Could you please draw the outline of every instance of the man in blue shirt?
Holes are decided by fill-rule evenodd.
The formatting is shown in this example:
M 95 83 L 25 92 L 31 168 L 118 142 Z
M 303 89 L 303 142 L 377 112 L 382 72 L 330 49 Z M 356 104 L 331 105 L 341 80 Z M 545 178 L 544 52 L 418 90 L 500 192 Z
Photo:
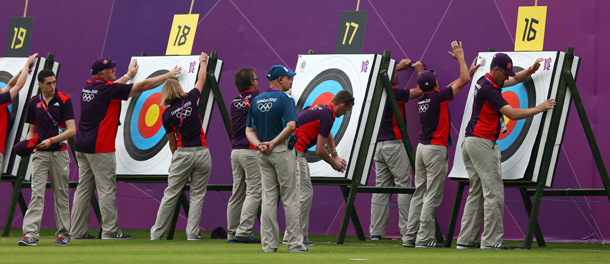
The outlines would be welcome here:
M 296 128 L 297 118 L 294 99 L 287 93 L 292 83 L 291 78 L 297 74 L 280 65 L 275 65 L 269 70 L 267 77 L 270 82 L 270 90 L 257 96 L 251 104 L 246 125 L 246 135 L 250 143 L 259 150 L 258 159 L 261 169 L 262 199 L 261 228 L 261 243 L 265 252 L 277 252 L 279 245 L 279 228 L 277 222 L 277 206 L 280 194 L 284 207 L 287 229 L 290 234 L 287 238 L 288 242 L 287 247 L 290 252 L 306 252 L 310 251 L 303 245 L 300 220 L 300 211 L 299 190 L 296 177 L 296 154 L 289 138 Z

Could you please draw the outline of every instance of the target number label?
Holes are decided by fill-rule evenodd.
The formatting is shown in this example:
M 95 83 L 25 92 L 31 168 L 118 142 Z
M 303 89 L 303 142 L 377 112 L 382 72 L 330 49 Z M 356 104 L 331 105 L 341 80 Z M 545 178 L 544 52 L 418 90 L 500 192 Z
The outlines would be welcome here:
M 166 51 L 166 55 L 190 55 L 191 53 L 198 22 L 199 14 L 195 14 L 187 15 L 183 14 L 181 15 L 174 15 L 174 17 Z
M 31 38 L 31 34 L 33 26 L 33 17 L 10 17 L 9 27 L 6 46 L 5 51 L 5 57 L 26 57 L 29 55 L 29 51 Z
M 352 54 L 358 54 L 362 52 L 363 41 L 368 11 L 345 11 L 341 12 L 336 44 L 335 49 L 335 53 Z
M 519 8 L 516 33 L 517 35 L 515 41 L 515 51 L 543 51 L 545 31 L 547 8 L 546 6 L 521 6 Z

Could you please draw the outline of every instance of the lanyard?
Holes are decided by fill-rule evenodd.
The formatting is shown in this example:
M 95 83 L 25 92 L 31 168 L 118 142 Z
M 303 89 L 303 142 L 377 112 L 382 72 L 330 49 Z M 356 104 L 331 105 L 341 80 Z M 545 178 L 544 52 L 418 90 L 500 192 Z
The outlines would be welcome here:
M 180 129 L 183 122 L 184 117 L 185 113 L 184 100 L 182 100 L 181 103 L 182 110 L 181 111 L 180 123 L 178 128 L 176 132 L 177 134 Z
M 281 90 L 277 88 L 273 88 L 273 87 L 268 90 L 273 91 L 281 91 Z
M 246 99 L 240 94 L 241 95 L 239 95 L 242 100 L 246 103 L 249 108 L 250 106 L 250 104 L 248 100 Z
M 58 126 L 58 122 L 53 118 L 49 112 L 47 107 L 41 95 L 39 93 L 39 99 L 43 107 L 43 108 L 47 114 L 54 124 L 56 126 Z

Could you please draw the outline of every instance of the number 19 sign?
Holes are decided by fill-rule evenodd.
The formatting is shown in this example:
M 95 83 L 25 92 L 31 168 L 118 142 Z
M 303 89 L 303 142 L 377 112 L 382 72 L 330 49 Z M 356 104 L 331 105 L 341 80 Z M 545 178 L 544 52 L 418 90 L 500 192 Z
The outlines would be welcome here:
M 367 11 L 345 11 L 341 12 L 336 45 L 335 49 L 335 53 L 350 54 L 357 54 L 362 53 L 364 34 L 367 17 Z
M 174 17 L 166 51 L 166 55 L 191 55 L 193 44 L 198 22 L 199 14 L 183 14 L 181 15 L 174 15 Z

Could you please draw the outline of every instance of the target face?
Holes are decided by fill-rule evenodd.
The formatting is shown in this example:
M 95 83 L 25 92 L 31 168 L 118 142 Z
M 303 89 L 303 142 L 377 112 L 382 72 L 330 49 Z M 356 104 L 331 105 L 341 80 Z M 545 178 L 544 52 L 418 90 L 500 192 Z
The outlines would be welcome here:
M 172 155 L 168 145 L 168 140 L 166 132 L 162 124 L 162 115 L 166 108 L 161 105 L 161 99 L 162 85 L 135 96 L 122 103 L 122 109 L 120 119 L 122 125 L 118 129 L 116 144 L 117 166 L 117 175 L 166 175 L 171 162 Z M 139 56 L 131 58 L 136 60 L 140 68 L 131 83 L 134 83 L 165 74 L 176 66 L 182 67 L 181 73 L 177 79 L 186 93 L 194 88 L 199 68 L 198 55 L 192 56 Z
M 42 68 L 46 60 L 43 58 L 37 58 L 32 67 L 32 71 L 27 78 L 24 86 L 13 100 L 11 104 L 5 106 L 10 114 L 11 119 L 9 125 L 10 129 L 7 133 L 5 144 L 4 155 L 2 166 L 2 172 L 7 174 L 16 175 L 18 166 L 15 165 L 15 154 L 11 151 L 15 142 L 25 139 L 29 126 L 23 124 L 25 119 L 24 111 L 27 106 L 28 99 L 34 94 L 36 94 L 39 88 L 35 79 L 38 73 Z M 27 61 L 27 58 L 0 58 L 0 87 L 4 88 L 13 77 L 20 71 Z
M 375 88 L 375 83 L 379 70 L 380 59 L 378 55 L 369 54 L 347 55 L 331 55 L 301 54 L 299 58 L 292 88 L 292 95 L 296 103 L 297 113 L 309 106 L 317 104 L 330 104 L 336 93 L 342 90 L 348 90 L 354 95 L 355 104 L 351 111 L 340 117 L 336 118 L 331 130 L 337 151 L 340 157 L 348 161 L 348 170 L 344 173 L 339 173 L 315 154 L 316 148 L 325 146 L 314 146 L 305 153 L 309 164 L 311 177 L 330 178 L 343 178 L 352 179 L 353 169 L 360 145 L 362 141 L 363 125 L 368 114 L 368 106 L 366 102 L 370 99 Z M 362 177 L 361 182 L 367 183 L 368 177 Z M 375 139 L 372 144 L 369 151 L 373 152 Z M 367 162 L 368 166 L 365 171 L 370 171 L 370 162 Z M 374 137 L 378 134 L 377 128 Z
M 513 62 L 513 70 L 517 72 L 528 69 L 539 58 L 544 58 L 546 61 L 532 77 L 522 83 L 509 87 L 502 87 L 502 97 L 514 108 L 530 108 L 538 105 L 548 98 L 552 87 L 558 85 L 553 80 L 555 73 L 555 65 L 559 52 L 504 52 L 510 56 Z M 526 170 L 530 162 L 530 158 L 541 126 L 542 113 L 531 117 L 519 120 L 511 120 L 504 116 L 504 120 L 507 129 L 506 133 L 502 132 L 499 136 L 497 142 L 502 155 L 501 159 L 503 179 L 508 180 L 526 179 Z M 461 125 L 458 144 L 456 144 L 456 153 L 454 159 L 454 164 L 449 177 L 456 178 L 468 178 L 462 158 L 461 142 L 463 142 L 466 128 L 472 114 L 472 108 L 476 81 L 489 71 L 489 66 L 496 52 L 480 52 L 479 61 L 485 61 L 484 65 L 480 67 L 473 77 Z

